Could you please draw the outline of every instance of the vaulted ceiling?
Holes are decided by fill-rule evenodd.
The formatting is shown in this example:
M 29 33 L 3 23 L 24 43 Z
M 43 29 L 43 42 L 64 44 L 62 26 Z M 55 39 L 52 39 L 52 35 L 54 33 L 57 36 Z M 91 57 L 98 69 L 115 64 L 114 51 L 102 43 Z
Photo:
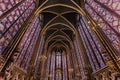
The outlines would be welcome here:
M 79 0 L 52 0 L 44 1 L 46 0 L 40 0 L 39 3 L 40 10 L 41 9 L 45 9 L 42 11 L 43 19 L 43 24 L 42 29 L 43 29 L 41 33 L 45 35 L 45 48 L 49 49 L 49 48 L 53 49 L 51 48 L 60 48 L 65 49 L 63 48 L 67 49 L 71 47 L 69 46 L 72 46 L 72 41 L 75 34 L 74 35 L 75 31 L 76 27 L 77 28 L 76 24 L 77 26 L 77 15 L 78 15 L 74 9 L 66 7 L 67 6 L 71 6 L 75 8 L 76 8 L 76 7 L 75 3 L 76 4 L 80 6 L 81 6 L 81 2 L 82 0 L 81 1 Z M 41 6 L 42 5 L 43 5 L 42 8 Z

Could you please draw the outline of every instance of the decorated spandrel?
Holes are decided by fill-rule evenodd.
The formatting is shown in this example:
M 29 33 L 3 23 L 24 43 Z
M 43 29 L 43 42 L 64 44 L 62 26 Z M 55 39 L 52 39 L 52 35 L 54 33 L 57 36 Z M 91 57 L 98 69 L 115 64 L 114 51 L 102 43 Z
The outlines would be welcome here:
M 32 0 L 28 0 L 26 1 L 19 6 L 10 13 L 4 18 L 0 21 L 0 53 L 4 52 L 3 51 L 15 35 L 20 28 L 22 24 L 23 24 L 26 19 L 31 13 L 34 9 L 35 8 L 35 4 Z M 22 5 L 23 7 L 24 8 L 21 7 Z
M 102 6 L 93 0 L 86 0 L 86 2 L 85 7 L 88 12 L 90 15 L 97 23 L 102 29 L 104 32 L 106 34 L 113 44 L 113 45 L 120 53 L 120 21 L 118 17 L 117 17 L 112 13 L 108 10 L 106 9 Z M 112 11 L 116 12 L 117 10 L 111 7 L 115 6 L 113 4 L 117 3 L 116 4 L 116 5 L 118 5 L 117 2 L 118 4 L 119 0 L 112 0 L 106 1 L 108 0 L 104 1 L 106 0 L 99 0 L 100 3 L 105 4 L 105 6 L 112 10 Z M 111 1 L 114 3 L 109 2 Z M 118 54 L 117 54 L 115 55 L 120 55 Z M 106 4 L 108 3 L 109 5 Z M 116 14 L 118 14 L 117 12 Z

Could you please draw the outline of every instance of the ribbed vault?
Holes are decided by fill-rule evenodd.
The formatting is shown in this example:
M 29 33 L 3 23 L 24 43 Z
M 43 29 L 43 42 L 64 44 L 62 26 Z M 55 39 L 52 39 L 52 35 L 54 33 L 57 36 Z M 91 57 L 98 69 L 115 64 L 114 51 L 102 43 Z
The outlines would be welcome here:
M 74 78 L 75 75 L 78 74 L 77 76 L 80 77 L 80 73 L 78 70 L 78 73 L 75 74 L 74 70 L 76 65 L 74 67 L 73 65 L 74 57 L 71 56 L 74 54 L 75 54 L 74 43 L 73 44 L 75 36 L 77 33 L 77 15 L 78 15 L 76 10 L 78 9 L 76 5 L 71 1 L 67 0 L 48 0 L 50 1 L 45 0 L 47 1 L 42 1 L 41 0 L 40 4 L 44 6 L 40 6 L 39 8 L 39 12 L 43 15 L 43 25 L 41 33 L 42 34 L 40 35 L 45 37 L 44 48 L 44 50 L 42 55 L 47 57 L 46 63 L 48 63 L 49 63 L 48 65 L 46 64 L 46 66 L 50 66 L 48 67 L 50 68 L 46 67 L 42 68 L 42 66 L 40 70 L 41 74 L 41 79 L 45 80 L 43 79 L 46 77 L 47 77 L 51 80 L 52 80 L 56 79 L 61 80 L 65 79 L 66 80 Z M 80 1 L 78 1 L 76 0 L 75 3 L 80 5 Z M 71 77 L 68 75 L 71 74 Z M 41 4 L 41 2 L 43 2 L 43 4 Z M 49 62 L 50 61 L 51 61 L 50 63 Z M 50 65 L 54 65 L 52 66 Z M 47 73 L 48 72 L 50 73 Z
M 52 41 L 58 42 L 60 41 L 64 42 L 60 44 L 64 44 L 63 43 L 69 46 L 73 46 L 74 45 L 70 43 L 72 43 L 73 36 L 74 36 L 76 31 L 77 13 L 75 13 L 75 11 L 70 8 L 68 8 L 64 6 L 61 5 L 60 7 L 59 5 L 54 7 L 55 6 L 51 7 L 50 6 L 57 4 L 62 4 L 69 5 L 75 7 L 75 5 L 70 1 L 66 1 L 68 0 L 64 1 L 59 0 L 51 1 L 50 0 L 46 2 L 45 3 L 41 8 L 45 9 L 42 12 L 44 21 L 42 22 L 44 22 L 43 25 L 44 25 L 42 30 L 41 35 L 44 34 L 45 36 L 45 42 L 46 40 L 45 44 L 46 42 L 45 47 L 48 48 L 49 48 L 50 44 L 51 45 L 53 45 L 53 46 L 56 45 L 55 43 L 54 45 L 53 44 Z M 43 8 L 47 7 L 46 8 L 46 9 Z
M 119 15 L 120 9 L 120 0 L 0 0 L 0 80 L 46 80 L 120 80 L 120 23 L 120 13 Z

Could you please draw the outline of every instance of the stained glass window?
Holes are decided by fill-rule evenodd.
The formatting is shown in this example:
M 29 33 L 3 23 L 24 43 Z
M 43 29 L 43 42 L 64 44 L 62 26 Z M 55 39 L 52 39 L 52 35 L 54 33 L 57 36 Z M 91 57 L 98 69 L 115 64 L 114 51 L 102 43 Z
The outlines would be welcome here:
M 18 49 L 19 47 L 21 52 L 20 55 L 18 57 L 17 62 L 17 66 L 18 64 L 21 68 L 26 69 L 27 69 L 27 68 L 29 64 L 29 62 L 31 58 L 30 58 L 32 55 L 34 49 L 35 43 L 37 40 L 38 36 L 40 32 L 41 27 L 40 24 L 41 26 L 40 22 L 39 17 L 36 17 L 36 18 L 32 24 L 27 30 L 26 33 L 20 43 L 18 47 Z
M 84 65 L 86 65 L 82 62 L 85 62 L 83 60 L 84 56 L 83 58 L 82 53 L 78 45 L 78 44 L 77 40 L 74 40 L 74 43 L 76 52 L 76 56 L 75 60 L 77 57 L 78 63 L 76 64 L 76 68 L 78 68 L 76 75 L 76 76 L 80 78 L 80 76 L 84 75 Z
M 0 3 L 0 16 L 4 13 L 11 9 L 13 7 L 17 4 L 23 0 L 1 0 Z
M 85 4 L 86 2 L 85 7 L 86 9 L 90 15 L 97 23 L 102 29 L 104 32 L 106 34 L 113 44 L 113 45 L 120 53 L 120 21 L 119 16 L 120 18 L 120 12 L 119 14 L 120 10 L 120 3 L 119 5 L 120 1 L 118 0 L 86 0 Z
M 26 0 L 28 1 L 23 1 L 25 2 L 21 3 L 21 5 L 17 7 L 11 12 L 7 15 L 6 16 L 6 17 L 0 20 L 0 53 L 4 52 L 3 51 L 9 43 L 13 38 L 17 32 L 20 28 L 21 26 L 30 14 L 31 14 L 35 7 L 35 2 L 34 4 L 33 0 Z M 22 0 L 14 0 L 16 1 L 8 0 L 2 0 L 0 3 L 0 13 L 3 14 L 3 13 L 8 11 L 8 9 L 13 9 L 11 8 Z
M 40 63 L 40 59 L 42 52 L 44 43 L 45 39 L 44 41 L 44 36 L 42 36 L 40 41 L 39 48 L 38 52 L 37 53 L 36 59 L 34 64 L 35 68 L 35 71 L 34 78 L 37 79 L 37 76 L 35 76 L 39 74 L 38 73 Z M 50 64 L 50 56 L 48 56 L 48 60 L 49 60 L 48 64 Z M 46 70 L 48 73 L 49 74 L 48 70 Z M 47 65 L 47 67 L 48 67 L 48 66 Z
M 99 69 L 105 66 L 105 61 L 101 52 L 101 46 L 95 35 L 90 28 L 83 17 L 81 17 L 79 18 L 80 22 L 78 23 L 79 25 L 78 29 L 81 37 L 86 50 L 89 60 L 94 71 Z
M 55 60 L 56 62 L 55 58 L 55 54 L 57 54 L 53 51 L 51 56 L 51 60 L 50 71 L 48 75 L 48 77 L 50 80 L 54 80 L 55 78 L 54 79 L 55 75 Z
M 56 52 L 56 74 L 55 75 L 57 80 L 61 80 L 62 78 L 62 76 L 61 73 L 62 75 L 61 70 L 62 70 L 61 63 L 61 52 Z
M 106 6 L 114 11 L 118 14 L 120 14 L 120 3 L 119 5 L 120 1 L 118 0 L 96 0 L 98 1 Z
M 56 51 L 52 50 L 54 51 L 51 51 L 50 55 L 49 53 L 48 56 L 46 68 L 46 72 L 45 73 L 46 77 L 44 77 L 45 79 L 54 80 L 54 79 L 61 80 L 62 79 L 63 80 L 67 80 L 69 77 L 69 80 L 72 80 L 73 78 L 73 68 L 70 66 L 72 66 L 71 63 L 72 59 L 71 61 L 70 55 L 66 55 L 68 54 L 64 51 L 60 52 Z
M 67 62 L 66 58 L 65 54 L 66 55 L 64 50 L 62 56 L 62 60 L 63 72 L 63 80 L 67 80 L 68 78 L 67 69 L 66 71 L 67 68 L 67 64 L 66 66 Z

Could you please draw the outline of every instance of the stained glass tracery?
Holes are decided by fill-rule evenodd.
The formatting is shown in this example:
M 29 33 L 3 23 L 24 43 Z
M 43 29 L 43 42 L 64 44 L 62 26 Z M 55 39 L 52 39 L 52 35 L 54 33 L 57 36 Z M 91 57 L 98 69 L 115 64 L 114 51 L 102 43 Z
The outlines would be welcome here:
M 75 34 L 74 34 L 70 37 L 73 38 L 71 42 L 73 41 L 72 46 L 68 47 L 71 49 L 66 49 L 66 51 L 50 51 L 50 52 L 45 49 L 44 46 L 46 42 L 45 39 L 46 41 L 45 33 L 44 35 L 40 35 L 42 27 L 41 26 L 41 15 L 38 15 L 28 27 L 17 48 L 20 49 L 17 58 L 15 62 L 15 65 L 21 69 L 27 71 L 30 67 L 30 72 L 33 72 L 31 77 L 37 80 L 39 79 L 52 80 L 71 80 L 76 79 L 74 80 L 84 79 L 87 73 L 87 69 L 88 69 L 92 68 L 91 74 L 93 73 L 92 72 L 96 72 L 107 66 L 104 56 L 102 53 L 102 45 L 99 41 L 95 34 L 84 17 L 78 14 L 79 15 L 78 26 L 74 28 L 78 29 L 79 36 L 80 38 L 74 38 Z M 3 52 L 9 44 L 16 36 L 19 30 L 23 27 L 25 27 L 21 25 L 24 24 L 28 18 L 35 8 L 35 0 L 0 0 L 0 17 L 5 13 L 9 12 L 9 14 L 7 14 L 1 19 L 0 20 L 0 57 L 2 56 L 5 60 L 9 54 L 4 54 Z M 88 16 L 95 21 L 111 41 L 114 47 L 119 51 L 120 51 L 120 17 L 119 19 L 120 11 L 120 1 L 118 0 L 84 0 L 85 2 L 85 6 L 86 10 L 89 14 Z M 31 59 L 34 54 L 35 51 L 35 57 L 36 55 L 35 61 Z M 89 62 L 85 63 L 84 58 L 87 58 Z M 100 75 L 100 79 L 102 80 L 104 77 L 101 76 L 101 73 Z M 45 60 L 41 60 L 43 56 Z M 36 43 L 37 45 L 37 49 L 35 49 L 36 47 Z M 82 55 L 86 54 L 86 57 Z M 86 65 L 90 64 L 90 65 L 86 67 Z M 32 67 L 31 65 L 30 63 L 32 63 Z M 19 75 L 16 79 L 18 79 Z M 81 38 L 81 40 L 77 40 L 80 39 Z M 64 43 L 67 44 L 69 43 Z M 84 50 L 85 47 L 85 52 Z
M 104 59 L 104 57 L 101 52 L 102 47 L 101 46 L 95 35 L 92 31 L 90 27 L 83 17 L 79 17 L 79 24 L 78 22 L 79 26 L 78 27 L 79 33 L 81 37 L 86 50 L 89 60 L 93 69 L 93 71 L 97 71 L 98 70 L 106 65 L 106 63 Z
M 120 14 L 120 6 L 119 2 L 120 4 L 119 0 L 96 0 L 105 5 L 114 11 L 118 14 Z
M 17 4 L 23 0 L 1 0 L 0 3 L 0 16 L 10 9 Z
M 21 5 L 17 7 L 9 14 L 4 18 L 0 20 L 0 53 L 4 52 L 3 51 L 15 35 L 20 28 L 21 26 L 30 14 L 31 14 L 35 7 L 35 2 L 34 4 L 33 0 L 26 0 L 28 1 L 23 1 L 25 2 L 21 3 Z M 4 9 L 0 9 L 0 10 L 3 14 L 5 11 L 8 11 L 8 8 L 6 7 L 9 7 L 9 9 L 12 9 L 8 6 L 12 5 L 11 7 L 12 7 L 21 1 L 19 0 L 15 0 L 15 2 L 11 0 L 2 0 L 4 1 L 0 1 L 0 3 L 1 7 L 0 8 L 2 8 Z
M 28 68 L 30 59 L 31 59 L 30 56 L 31 58 L 35 45 L 35 43 L 37 39 L 40 32 L 41 27 L 39 21 L 40 23 L 39 17 L 37 17 L 32 24 L 28 29 L 26 32 L 26 33 L 20 43 L 18 47 L 19 48 L 21 52 L 20 52 L 18 57 L 16 61 L 16 65 L 18 66 L 18 65 L 22 68 L 26 70 Z
M 86 0 L 86 2 L 85 7 L 88 12 L 90 15 L 98 24 L 102 29 L 104 32 L 108 37 L 111 41 L 114 47 L 120 52 L 120 43 L 119 45 L 120 39 L 120 24 L 119 13 L 120 9 L 119 8 L 119 4 L 117 3 L 120 3 L 119 0 L 96 0 L 98 1 L 94 0 Z M 102 5 L 103 3 L 105 6 L 105 7 Z M 107 8 L 107 9 L 105 8 L 106 6 Z M 116 16 L 115 14 L 116 14 L 118 15 Z M 112 13 L 115 12 L 116 12 L 116 13 Z

